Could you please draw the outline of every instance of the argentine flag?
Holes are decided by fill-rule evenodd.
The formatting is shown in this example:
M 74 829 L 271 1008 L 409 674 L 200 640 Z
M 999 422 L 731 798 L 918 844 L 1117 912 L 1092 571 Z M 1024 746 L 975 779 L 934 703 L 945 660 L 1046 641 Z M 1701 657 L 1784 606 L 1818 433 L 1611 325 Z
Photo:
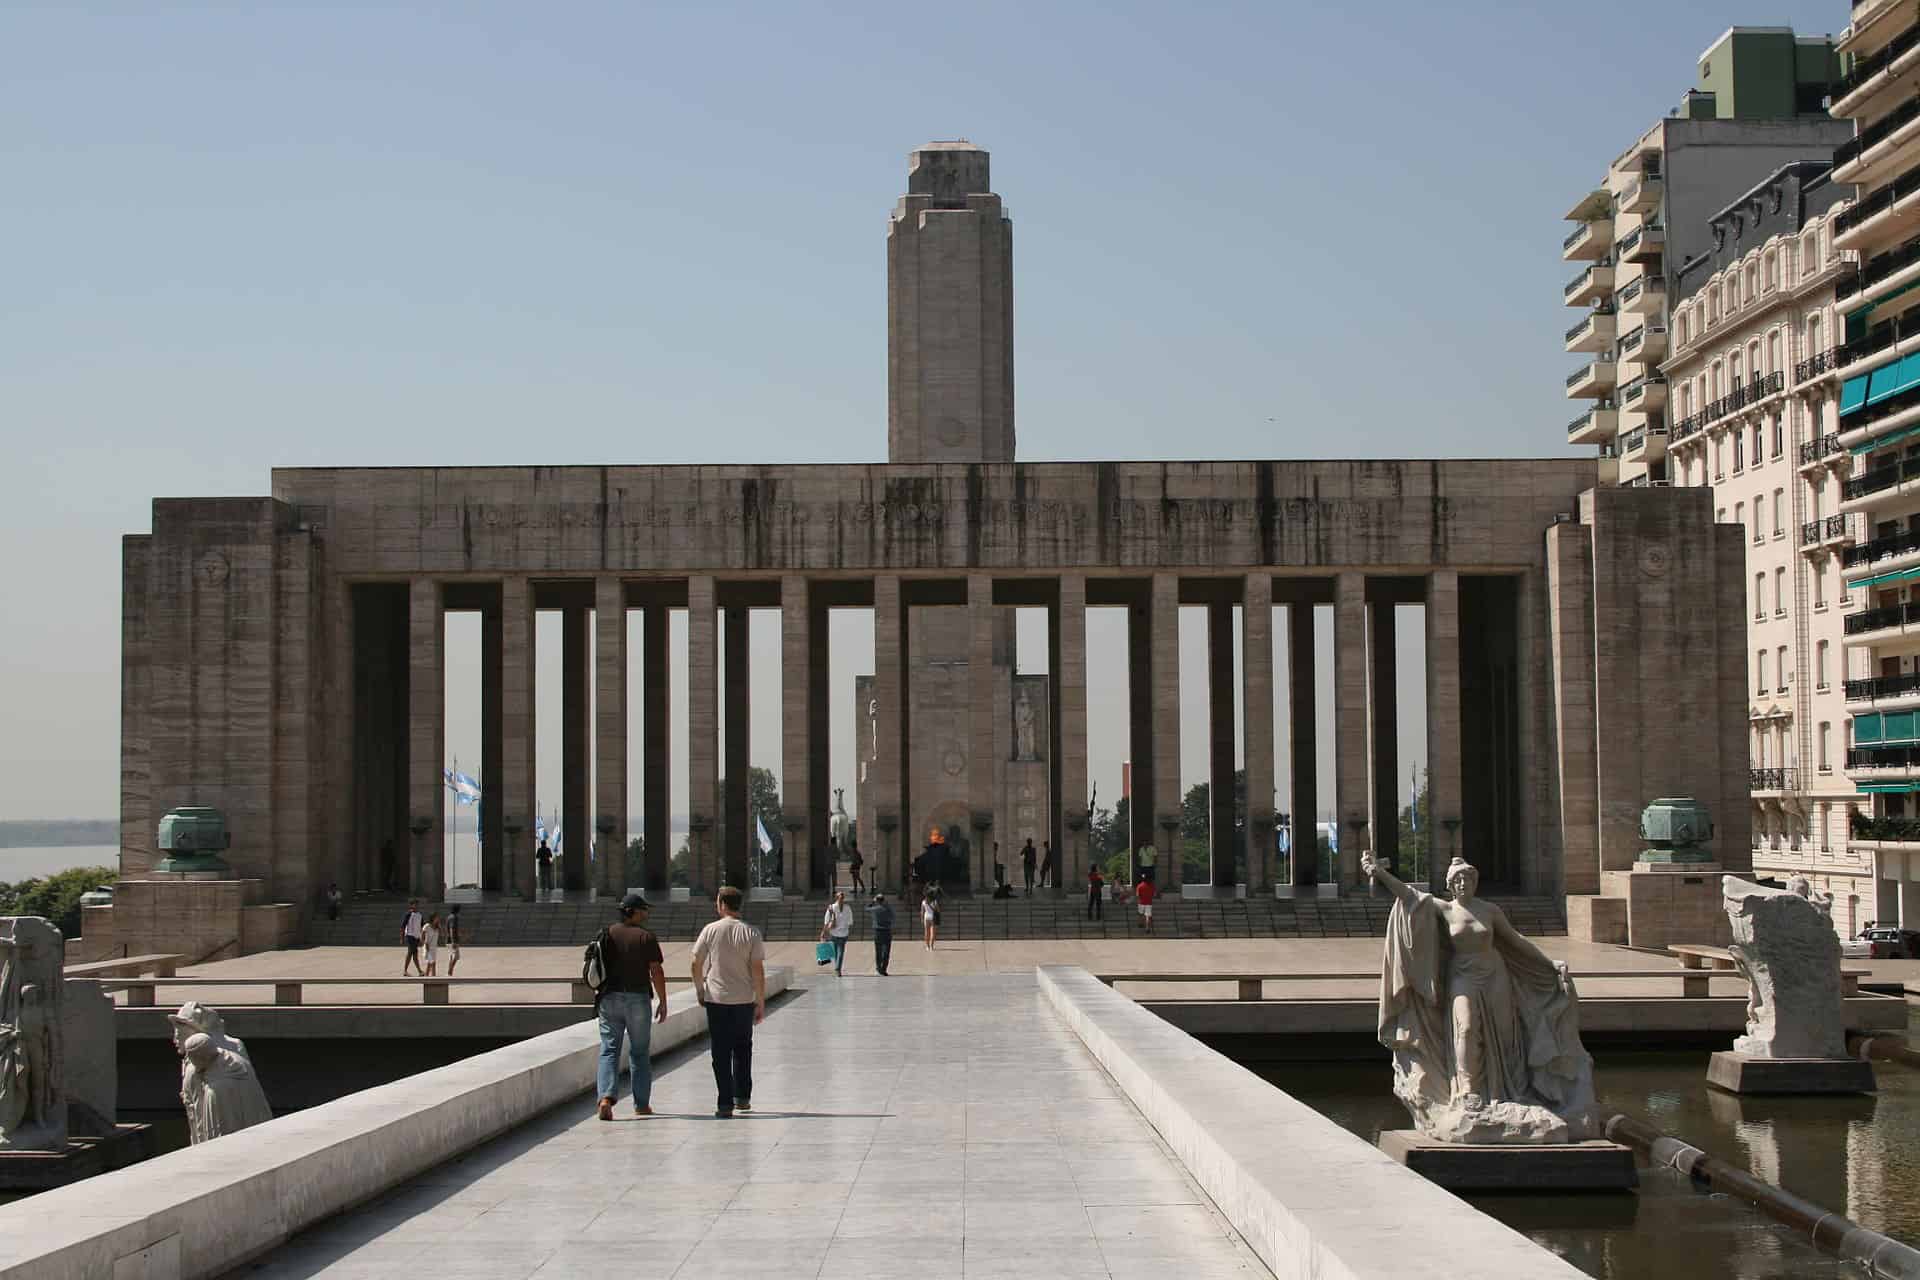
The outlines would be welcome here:
M 759 847 L 763 853 L 771 853 L 773 849 L 773 843 L 762 819 L 756 814 L 755 822 Z

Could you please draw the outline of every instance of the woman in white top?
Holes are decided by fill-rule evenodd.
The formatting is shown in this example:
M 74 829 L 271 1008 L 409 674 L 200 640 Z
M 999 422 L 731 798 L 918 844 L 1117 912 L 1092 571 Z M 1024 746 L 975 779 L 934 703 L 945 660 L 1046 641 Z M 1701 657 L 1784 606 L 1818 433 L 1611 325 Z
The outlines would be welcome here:
M 836 892 L 833 902 L 829 904 L 824 915 L 821 936 L 822 940 L 830 941 L 833 950 L 835 977 L 841 977 L 845 952 L 853 922 L 853 913 L 846 901 L 845 892 Z
M 432 976 L 437 974 L 437 951 L 440 937 L 439 916 L 435 913 L 427 921 L 422 932 L 422 944 L 426 961 L 425 975 Z

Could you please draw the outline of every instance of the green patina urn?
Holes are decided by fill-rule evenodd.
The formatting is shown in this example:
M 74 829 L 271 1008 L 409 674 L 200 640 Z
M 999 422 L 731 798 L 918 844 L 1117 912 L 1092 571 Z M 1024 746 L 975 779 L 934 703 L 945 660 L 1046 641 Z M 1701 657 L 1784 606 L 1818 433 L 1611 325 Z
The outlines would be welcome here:
M 223 813 L 215 807 L 184 806 L 168 810 L 159 821 L 156 848 L 166 855 L 153 870 L 165 873 L 221 873 L 231 869 L 218 854 L 231 847 L 231 838 Z
M 1639 833 L 1649 844 L 1640 857 L 1640 861 L 1651 863 L 1704 863 L 1713 861 L 1713 855 L 1707 846 L 1714 832 L 1710 812 L 1705 805 L 1690 797 L 1657 798 L 1643 809 Z

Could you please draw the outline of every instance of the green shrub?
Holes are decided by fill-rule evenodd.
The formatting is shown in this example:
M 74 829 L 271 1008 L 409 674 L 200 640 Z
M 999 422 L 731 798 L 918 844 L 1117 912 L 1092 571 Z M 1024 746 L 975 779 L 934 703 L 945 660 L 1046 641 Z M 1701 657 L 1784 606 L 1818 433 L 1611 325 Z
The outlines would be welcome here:
M 80 899 L 82 895 L 102 885 L 110 885 L 119 877 L 117 869 L 101 866 L 69 869 L 44 878 L 31 878 L 12 884 L 0 883 L 0 916 L 40 916 L 52 921 L 68 939 L 81 936 Z

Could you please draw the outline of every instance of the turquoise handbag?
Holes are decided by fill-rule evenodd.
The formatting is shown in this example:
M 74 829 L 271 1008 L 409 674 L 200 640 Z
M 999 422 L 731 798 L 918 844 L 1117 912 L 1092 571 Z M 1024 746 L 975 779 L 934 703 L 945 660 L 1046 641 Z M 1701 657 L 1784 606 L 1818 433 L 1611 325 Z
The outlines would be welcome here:
M 823 966 L 833 963 L 834 951 L 832 944 L 826 941 L 816 943 L 816 963 Z

